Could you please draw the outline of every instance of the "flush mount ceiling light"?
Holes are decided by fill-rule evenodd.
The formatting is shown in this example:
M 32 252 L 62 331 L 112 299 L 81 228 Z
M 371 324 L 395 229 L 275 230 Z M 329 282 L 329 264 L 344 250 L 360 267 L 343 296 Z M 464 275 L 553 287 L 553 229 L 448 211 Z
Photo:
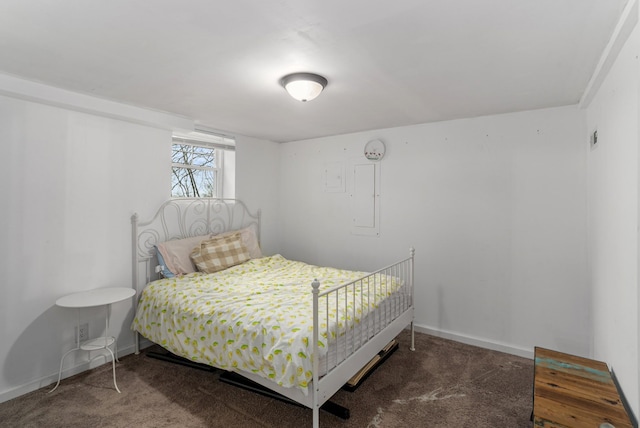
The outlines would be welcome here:
M 304 102 L 312 100 L 318 96 L 326 86 L 328 82 L 327 79 L 319 75 L 310 73 L 293 73 L 282 78 L 281 83 L 283 86 L 292 97 L 300 101 Z

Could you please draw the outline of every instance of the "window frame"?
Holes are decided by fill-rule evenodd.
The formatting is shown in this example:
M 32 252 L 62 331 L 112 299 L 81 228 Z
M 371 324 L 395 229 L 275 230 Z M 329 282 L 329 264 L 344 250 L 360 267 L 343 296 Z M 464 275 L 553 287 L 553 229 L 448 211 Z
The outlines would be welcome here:
M 211 134 L 206 134 L 199 132 L 194 132 L 186 136 L 173 134 L 171 148 L 172 152 L 171 167 L 171 181 L 170 194 L 172 198 L 206 197 L 217 198 L 224 198 L 224 183 L 225 151 L 231 150 L 235 151 L 235 145 L 224 143 L 231 142 L 235 143 L 235 140 L 228 137 Z M 210 196 L 203 196 L 200 194 L 202 189 L 199 188 L 193 189 L 199 193 L 192 196 L 182 196 L 174 194 L 174 172 L 176 168 L 187 170 L 212 171 L 214 178 L 214 194 Z M 213 154 L 215 161 L 215 166 L 210 167 L 204 166 L 173 162 L 173 153 L 175 145 L 198 147 L 213 150 Z M 207 141 L 210 139 L 217 140 L 221 142 Z M 198 134 L 194 139 L 194 134 Z M 202 139 L 197 138 L 199 135 Z

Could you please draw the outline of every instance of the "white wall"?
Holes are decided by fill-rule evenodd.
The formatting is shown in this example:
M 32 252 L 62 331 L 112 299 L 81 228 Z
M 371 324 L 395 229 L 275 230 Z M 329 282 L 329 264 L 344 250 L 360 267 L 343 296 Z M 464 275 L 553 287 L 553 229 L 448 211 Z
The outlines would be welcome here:
M 134 209 L 150 216 L 149 208 L 165 198 L 171 182 L 168 174 L 171 138 L 169 131 L 8 97 L 0 96 L 0 140 L 3 156 L 3 166 L 0 170 L 0 196 L 3 202 L 0 216 L 0 260 L 3 277 L 0 304 L 0 397 L 7 399 L 50 381 L 57 372 L 62 352 L 72 348 L 76 311 L 54 307 L 55 299 L 71 292 L 109 286 L 131 287 L 130 217 Z M 132 303 L 124 302 L 113 306 L 112 329 L 119 337 L 119 349 L 125 352 L 134 342 L 129 327 L 132 317 Z M 90 335 L 97 338 L 105 328 L 99 311 L 87 309 L 81 312 L 82 322 L 89 322 Z M 65 365 L 68 369 L 81 363 L 71 356 Z
M 280 195 L 284 255 L 317 263 L 369 270 L 408 255 L 410 245 L 416 247 L 416 323 L 428 331 L 465 341 L 530 356 L 536 344 L 583 355 L 590 354 L 590 295 L 587 282 L 585 150 L 584 114 L 575 106 L 366 132 L 284 144 L 282 149 Z M 324 193 L 322 182 L 323 167 L 330 162 L 349 163 L 352 158 L 362 159 L 364 143 L 377 137 L 384 141 L 388 151 L 381 163 L 381 208 L 380 238 L 350 235 L 349 193 Z
M 265 255 L 279 254 L 281 245 L 279 230 L 281 223 L 279 216 L 279 184 L 278 180 L 280 165 L 280 145 L 274 142 L 238 135 L 236 139 L 236 167 L 238 172 L 236 178 L 236 194 L 239 200 L 243 200 L 251 211 L 261 210 L 261 247 Z
M 4 164 L 0 171 L 0 266 L 3 276 L 0 306 L 0 403 L 56 380 L 62 354 L 73 347 L 76 312 L 54 306 L 56 299 L 72 292 L 108 286 L 131 287 L 131 215 L 137 211 L 141 219 L 150 218 L 160 203 L 170 196 L 171 128 L 192 128 L 193 122 L 186 119 L 90 97 L 6 76 L 0 75 L 0 95 L 0 113 L 0 143 Z M 262 242 L 266 252 L 277 252 L 278 144 L 238 135 L 237 194 L 245 199 L 251 210 L 263 209 Z M 117 335 L 120 356 L 133 351 L 133 335 L 130 329 L 133 312 L 132 301 L 113 304 L 110 333 Z M 91 309 L 81 310 L 81 322 L 88 322 L 91 338 L 101 335 L 104 329 L 103 311 Z M 66 359 L 64 377 L 87 369 L 86 354 L 79 353 Z
M 607 362 L 616 374 L 627 399 L 637 418 L 640 406 L 638 363 L 639 359 L 638 318 L 639 299 L 638 288 L 638 235 L 639 215 L 638 208 L 639 176 L 638 129 L 639 123 L 639 77 L 638 56 L 640 52 L 640 29 L 636 27 L 621 51 L 603 83 L 587 109 L 587 129 L 591 132 L 597 128 L 599 142 L 592 148 L 585 148 L 588 160 L 589 222 L 589 260 L 592 292 L 593 336 L 594 358 Z

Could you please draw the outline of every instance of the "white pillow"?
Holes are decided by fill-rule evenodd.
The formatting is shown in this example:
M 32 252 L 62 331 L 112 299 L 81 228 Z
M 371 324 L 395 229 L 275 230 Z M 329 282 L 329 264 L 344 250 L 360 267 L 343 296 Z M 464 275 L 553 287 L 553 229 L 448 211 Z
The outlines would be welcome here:
M 165 262 L 166 267 L 175 275 L 180 275 L 188 273 L 196 272 L 197 270 L 190 257 L 190 252 L 203 241 L 210 238 L 210 234 L 186 238 L 167 241 L 157 244 L 157 248 Z

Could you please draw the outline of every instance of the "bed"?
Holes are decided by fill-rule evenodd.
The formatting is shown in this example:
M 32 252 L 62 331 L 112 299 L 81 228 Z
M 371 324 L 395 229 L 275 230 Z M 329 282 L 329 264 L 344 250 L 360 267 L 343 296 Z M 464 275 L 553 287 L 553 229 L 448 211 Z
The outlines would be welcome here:
M 288 259 L 278 255 L 264 256 L 259 248 L 260 212 L 251 213 L 242 201 L 226 199 L 172 199 L 162 204 L 150 221 L 140 221 L 136 213 L 132 217 L 133 285 L 137 293 L 136 315 L 132 327 L 136 332 L 136 352 L 140 352 L 140 336 L 181 357 L 235 373 L 312 410 L 314 428 L 319 428 L 319 408 L 407 327 L 411 329 L 411 347 L 413 351 L 413 248 L 406 258 L 374 272 L 362 272 L 316 266 Z M 185 247 L 190 260 L 185 260 Z M 169 245 L 175 252 L 168 252 Z

